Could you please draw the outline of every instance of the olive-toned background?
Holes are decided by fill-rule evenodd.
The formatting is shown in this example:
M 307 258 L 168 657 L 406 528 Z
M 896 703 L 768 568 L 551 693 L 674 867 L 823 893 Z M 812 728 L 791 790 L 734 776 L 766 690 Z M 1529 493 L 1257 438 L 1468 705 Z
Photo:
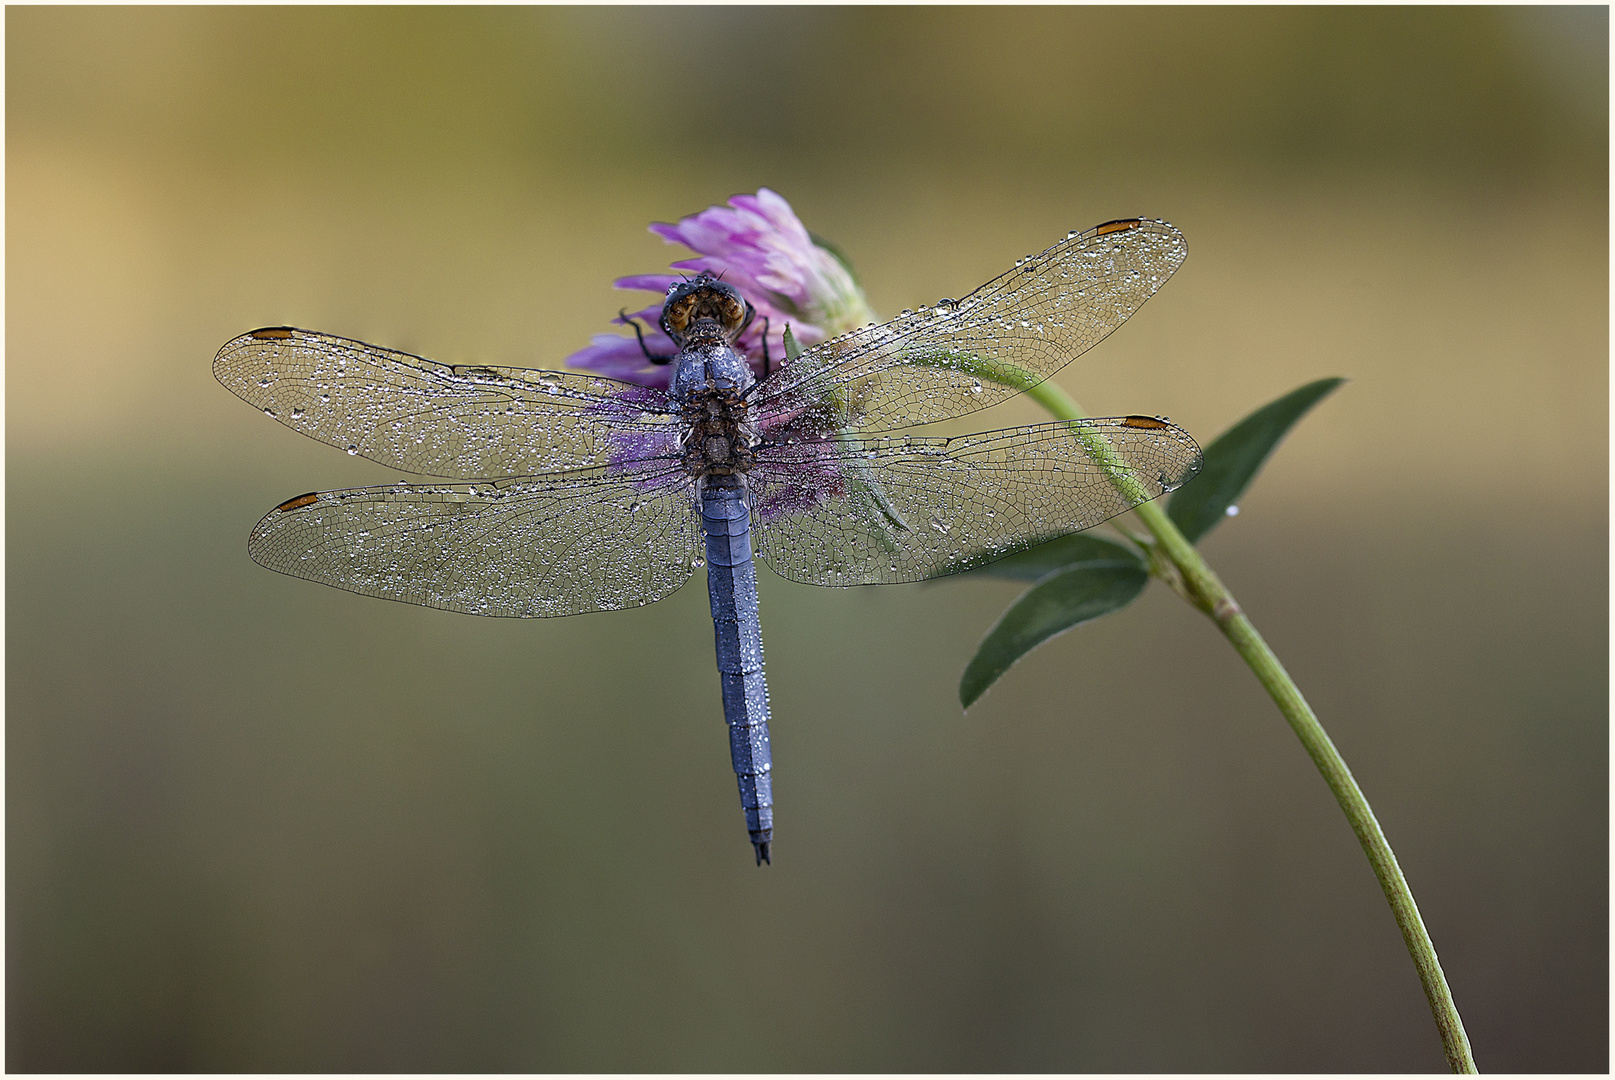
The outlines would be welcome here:
M 245 328 L 291 322 L 455 361 L 554 367 L 627 302 L 608 282 L 677 256 L 644 228 L 766 184 L 853 257 L 880 312 L 962 293 L 1072 229 L 1136 213 L 1172 219 L 1189 237 L 1190 261 L 1129 325 L 1058 378 L 1093 413 L 1166 413 L 1206 441 L 1273 396 L 1325 374 L 1353 380 L 1302 424 L 1205 551 L 1307 691 L 1379 813 L 1422 906 L 1484 1070 L 1607 1070 L 1607 14 L 1606 9 L 9 9 L 7 13 L 7 1061 L 11 1070 L 1440 1070 L 1441 1048 L 1399 935 L 1350 831 L 1294 737 L 1213 628 L 1158 585 L 1129 611 L 1049 642 L 962 715 L 956 679 L 1016 585 L 980 580 L 840 592 L 763 578 L 780 820 L 774 867 L 754 869 L 734 791 L 700 581 L 649 609 L 548 621 L 479 620 L 349 595 L 261 570 L 244 553 L 247 530 L 284 497 L 397 476 L 277 426 L 212 382 L 212 353 Z M 1014 404 L 978 427 L 1036 418 Z

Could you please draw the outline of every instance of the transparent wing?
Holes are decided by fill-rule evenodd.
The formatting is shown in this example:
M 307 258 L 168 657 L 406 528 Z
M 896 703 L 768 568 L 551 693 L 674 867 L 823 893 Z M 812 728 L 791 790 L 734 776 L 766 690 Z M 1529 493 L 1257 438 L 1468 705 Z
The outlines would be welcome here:
M 223 346 L 214 362 L 214 374 L 224 386 L 282 423 L 316 439 L 404 471 L 442 477 L 482 479 L 588 467 L 642 455 L 644 444 L 671 444 L 677 437 L 678 416 L 664 392 L 607 379 L 567 373 L 496 367 L 451 366 L 337 336 L 288 328 L 270 328 L 246 333 Z
M 773 570 L 792 581 L 837 586 L 905 582 L 966 570 L 1058 536 L 1088 528 L 1182 485 L 1198 471 L 1202 459 L 1197 444 L 1182 428 L 1148 416 L 1044 424 L 954 438 L 845 438 L 765 447 L 749 477 L 759 553 Z
M 946 300 L 879 325 L 853 331 L 810 349 L 758 387 L 756 408 L 765 428 L 777 426 L 811 434 L 850 430 L 873 432 L 938 421 L 992 406 L 1051 376 L 1116 329 L 1156 291 L 1186 258 L 1186 244 L 1179 230 L 1164 222 L 1129 218 L 1072 235 L 955 302 Z
M 664 597 L 682 585 L 693 572 L 701 539 L 691 480 L 672 462 L 630 470 L 601 469 L 471 484 L 389 485 L 310 494 L 285 502 L 260 521 L 248 540 L 251 558 L 270 569 L 358 593 L 437 608 L 490 616 L 545 617 L 642 606 Z

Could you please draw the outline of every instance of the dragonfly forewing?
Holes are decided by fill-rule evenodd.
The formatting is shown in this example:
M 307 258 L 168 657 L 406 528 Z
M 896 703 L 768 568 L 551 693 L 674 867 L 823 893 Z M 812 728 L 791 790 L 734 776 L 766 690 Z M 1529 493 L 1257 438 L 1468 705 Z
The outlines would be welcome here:
M 808 350 L 759 388 L 757 407 L 766 427 L 770 422 L 823 435 L 843 429 L 872 432 L 918 425 L 959 416 L 1000 403 L 1051 376 L 1114 331 L 1166 281 L 1187 256 L 1183 234 L 1166 222 L 1128 219 L 1072 235 L 959 300 L 939 302 L 880 325 L 853 331 Z
M 288 328 L 269 328 L 244 334 L 223 346 L 214 362 L 214 374 L 227 388 L 275 419 L 315 439 L 407 472 L 459 479 L 486 479 L 603 465 L 622 456 L 643 456 L 646 445 L 672 446 L 678 438 L 678 415 L 663 392 L 603 378 L 561 372 L 495 367 L 448 365 L 336 336 Z
M 1202 454 L 1190 435 L 1177 426 L 1148 416 L 1051 423 L 955 438 L 904 437 L 835 439 L 777 445 L 762 449 L 750 477 L 760 556 L 779 575 L 803 583 L 838 586 L 906 582 L 969 569 L 1067 533 L 1086 529 L 1182 485 L 1199 470 Z
M 544 617 L 637 607 L 659 600 L 683 585 L 699 562 L 701 535 L 690 478 L 671 463 L 646 463 L 632 470 L 606 469 L 469 484 L 399 484 L 324 492 L 290 500 L 264 517 L 248 539 L 251 558 L 268 568 L 349 591 L 436 608 L 487 616 Z

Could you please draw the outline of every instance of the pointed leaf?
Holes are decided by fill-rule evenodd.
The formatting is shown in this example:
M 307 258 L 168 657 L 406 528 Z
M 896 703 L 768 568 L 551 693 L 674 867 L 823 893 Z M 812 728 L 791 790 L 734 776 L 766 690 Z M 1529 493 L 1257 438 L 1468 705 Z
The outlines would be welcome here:
M 1110 539 L 1086 533 L 1075 533 L 1053 539 L 968 572 L 976 575 L 1035 581 L 1055 571 L 1077 563 L 1100 561 L 1130 561 L 1143 568 L 1144 563 L 1134 548 Z
M 1326 378 L 1304 385 L 1250 414 L 1212 443 L 1204 452 L 1204 463 L 1199 474 L 1171 495 L 1167 513 L 1191 543 L 1196 542 L 1227 516 L 1228 507 L 1233 506 L 1268 457 L 1292 426 L 1315 404 L 1346 380 L 1339 378 Z
M 959 693 L 962 705 L 967 709 L 1013 664 L 1042 642 L 1070 628 L 1101 617 L 1126 606 L 1140 594 L 1149 578 L 1136 559 L 1079 563 L 1049 575 L 1011 604 L 985 637 L 961 678 Z

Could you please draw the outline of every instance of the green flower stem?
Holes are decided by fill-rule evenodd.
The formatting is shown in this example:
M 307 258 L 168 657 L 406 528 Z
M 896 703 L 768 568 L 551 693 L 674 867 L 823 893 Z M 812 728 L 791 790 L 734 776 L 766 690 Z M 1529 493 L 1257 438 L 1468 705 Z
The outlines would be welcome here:
M 1272 697 L 1336 797 L 1359 840 L 1390 905 L 1410 953 L 1431 1008 L 1451 1070 L 1456 1073 L 1478 1073 L 1465 1030 L 1433 946 L 1407 882 L 1373 812 L 1351 772 L 1297 686 L 1231 594 L 1161 507 L 1148 501 L 1133 509 L 1157 541 L 1151 546 L 1152 568 L 1173 588 L 1212 619 Z M 1077 404 L 1049 379 L 1025 391 L 1059 420 L 1079 420 L 1086 416 Z

